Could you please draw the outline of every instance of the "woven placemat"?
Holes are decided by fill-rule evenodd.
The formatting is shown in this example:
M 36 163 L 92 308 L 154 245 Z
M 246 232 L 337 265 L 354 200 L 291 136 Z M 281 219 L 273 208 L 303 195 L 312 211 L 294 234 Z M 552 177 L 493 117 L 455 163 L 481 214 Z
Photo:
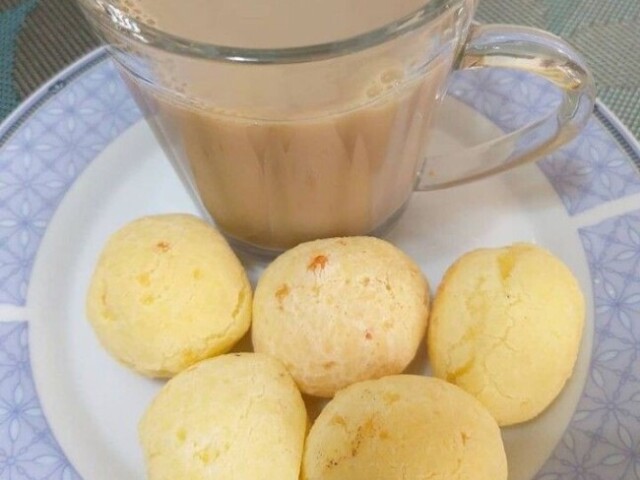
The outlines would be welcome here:
M 585 55 L 595 73 L 601 100 L 611 108 L 636 136 L 640 136 L 640 0 L 480 0 L 478 19 L 484 22 L 513 23 L 534 26 L 548 30 L 564 37 Z M 54 74 L 99 44 L 91 32 L 73 0 L 0 0 L 0 119 L 4 118 L 23 99 Z
M 598 86 L 598 96 L 629 128 L 636 137 L 640 139 L 640 0 L 480 0 L 478 19 L 485 22 L 506 23 L 514 23 L 538 27 L 552 32 L 566 39 L 585 56 L 594 73 Z

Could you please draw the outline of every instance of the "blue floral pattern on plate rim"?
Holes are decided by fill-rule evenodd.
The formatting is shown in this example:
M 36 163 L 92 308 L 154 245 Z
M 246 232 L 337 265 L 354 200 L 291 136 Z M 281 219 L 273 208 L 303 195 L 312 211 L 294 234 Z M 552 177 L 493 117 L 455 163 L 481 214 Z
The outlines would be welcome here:
M 60 74 L 0 125 L 0 305 L 24 307 L 32 264 L 48 224 L 69 187 L 103 149 L 142 117 L 103 50 L 97 50 Z M 595 333 L 590 372 L 583 393 L 567 431 L 536 479 L 541 480 L 579 479 L 604 480 L 640 477 L 640 210 L 627 212 L 580 228 L 579 233 L 590 268 L 595 301 Z M 28 324 L 19 317 L 0 324 L 0 479 L 81 479 L 61 450 L 41 410 L 31 371 L 28 348 Z M 594 117 L 578 139 L 538 163 L 572 217 L 640 192 L 640 147 L 603 106 L 597 105 Z M 538 112 L 540 102 L 551 106 L 558 98 L 546 83 L 518 73 L 492 70 L 455 76 L 448 92 L 481 112 L 505 130 L 517 128 Z

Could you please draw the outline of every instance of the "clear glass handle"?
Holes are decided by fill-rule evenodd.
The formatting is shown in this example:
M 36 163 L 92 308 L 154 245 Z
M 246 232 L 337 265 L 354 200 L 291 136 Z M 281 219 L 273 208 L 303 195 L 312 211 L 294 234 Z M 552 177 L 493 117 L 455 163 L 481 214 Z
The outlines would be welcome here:
M 545 31 L 520 26 L 500 25 L 473 25 L 466 43 L 462 48 L 456 69 L 475 69 L 489 67 L 498 67 L 520 70 L 536 74 L 550 81 L 563 91 L 563 100 L 557 109 L 549 115 L 513 132 L 494 140 L 460 152 L 427 157 L 415 190 L 424 191 L 445 188 L 494 174 L 535 159 L 572 140 L 587 122 L 592 112 L 595 100 L 595 81 L 581 56 L 563 40 Z

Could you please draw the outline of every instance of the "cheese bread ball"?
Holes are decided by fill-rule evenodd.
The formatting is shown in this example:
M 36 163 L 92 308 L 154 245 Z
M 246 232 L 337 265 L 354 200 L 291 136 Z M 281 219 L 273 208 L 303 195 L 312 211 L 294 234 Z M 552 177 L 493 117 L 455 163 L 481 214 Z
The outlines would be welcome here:
M 282 254 L 267 268 L 259 282 L 255 292 L 252 337 L 255 350 L 272 355 L 283 362 L 305 394 L 331 398 L 337 390 L 356 382 L 401 372 L 412 360 L 424 336 L 427 321 L 429 297 L 427 281 L 413 261 L 390 243 L 372 237 L 351 237 L 319 240 L 302 244 Z
M 484 404 L 502 426 L 524 422 L 537 416 L 555 399 L 572 373 L 579 349 L 585 318 L 585 303 L 579 284 L 569 269 L 550 253 L 534 245 L 518 244 L 504 248 L 476 250 L 463 256 L 449 268 L 435 297 L 428 336 L 428 352 L 434 375 L 460 386 Z
M 142 218 L 127 225 L 112 236 L 103 251 L 91 280 L 86 307 L 88 317 L 102 345 L 120 362 L 146 375 L 154 377 L 168 377 L 205 358 L 227 352 L 249 329 L 251 317 L 251 288 L 243 267 L 221 234 L 203 221 L 191 215 L 170 214 Z
M 312 427 L 307 439 L 303 461 L 302 480 L 390 480 L 394 479 L 485 480 L 507 480 L 507 462 L 499 427 L 487 410 L 474 398 L 459 388 L 439 379 L 410 375 L 398 375 L 355 384 L 337 393 L 334 399 L 329 402 Z
M 249 353 L 225 355 L 203 361 L 171 379 L 163 388 L 146 411 L 139 425 L 139 435 L 145 458 L 148 480 L 249 480 L 298 480 L 307 424 L 307 416 L 302 398 L 287 370 L 276 360 L 264 355 Z

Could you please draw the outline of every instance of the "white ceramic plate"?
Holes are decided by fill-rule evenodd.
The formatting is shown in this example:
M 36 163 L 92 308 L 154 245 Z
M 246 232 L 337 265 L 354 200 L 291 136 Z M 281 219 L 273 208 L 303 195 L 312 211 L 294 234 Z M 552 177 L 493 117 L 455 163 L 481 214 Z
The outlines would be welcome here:
M 0 479 L 49 479 L 124 480 L 145 478 L 136 435 L 137 420 L 162 383 L 142 378 L 120 366 L 103 352 L 84 317 L 84 299 L 92 268 L 107 237 L 126 222 L 143 215 L 164 212 L 198 212 L 183 189 L 103 51 L 96 51 L 58 76 L 15 112 L 0 128 Z M 590 306 L 586 331 L 576 372 L 560 397 L 540 418 L 521 426 L 503 429 L 510 466 L 510 480 L 603 479 L 640 478 L 640 231 L 640 158 L 638 145 L 601 104 L 586 130 L 575 142 L 536 164 L 474 184 L 434 193 L 416 194 L 402 220 L 388 237 L 419 263 L 435 288 L 448 265 L 463 252 L 479 246 L 498 246 L 517 241 L 534 241 L 551 250 L 569 265 L 581 282 Z M 455 77 L 438 123 L 435 150 L 462 148 L 522 125 L 558 100 L 552 88 L 540 80 L 512 72 L 488 71 Z M 261 267 L 245 258 L 254 281 Z

